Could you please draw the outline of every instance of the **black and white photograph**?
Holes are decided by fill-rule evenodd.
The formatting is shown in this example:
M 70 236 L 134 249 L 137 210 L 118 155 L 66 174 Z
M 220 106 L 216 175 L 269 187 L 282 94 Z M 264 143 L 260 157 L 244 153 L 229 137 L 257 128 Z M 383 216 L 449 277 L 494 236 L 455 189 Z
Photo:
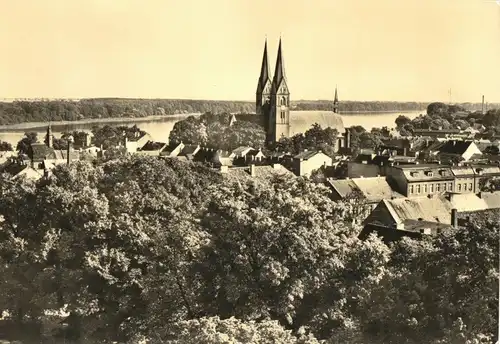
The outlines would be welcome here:
M 500 0 L 0 0 L 0 344 L 499 344 L 500 170 Z

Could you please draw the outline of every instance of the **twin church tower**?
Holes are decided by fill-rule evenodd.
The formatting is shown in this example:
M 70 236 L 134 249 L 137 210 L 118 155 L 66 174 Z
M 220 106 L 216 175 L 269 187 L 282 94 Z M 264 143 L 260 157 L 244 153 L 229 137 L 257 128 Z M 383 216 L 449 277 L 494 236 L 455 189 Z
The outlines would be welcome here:
M 274 142 L 279 141 L 281 137 L 290 137 L 290 93 L 287 82 L 283 58 L 281 37 L 280 39 L 274 75 L 271 76 L 269 68 L 267 48 L 267 38 L 265 43 L 263 56 L 260 75 L 258 82 L 256 94 L 256 114 L 262 116 L 267 137 L 267 142 Z M 334 113 L 338 113 L 338 102 L 337 89 L 335 89 L 335 96 L 333 110 Z

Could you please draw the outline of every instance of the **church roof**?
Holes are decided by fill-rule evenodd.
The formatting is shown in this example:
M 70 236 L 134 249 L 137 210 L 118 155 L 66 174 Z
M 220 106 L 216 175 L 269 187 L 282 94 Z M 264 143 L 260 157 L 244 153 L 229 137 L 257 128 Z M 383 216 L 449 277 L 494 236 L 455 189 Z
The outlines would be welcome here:
M 338 114 L 331 111 L 290 111 L 290 120 L 291 136 L 299 133 L 303 133 L 311 128 L 313 124 L 317 123 L 324 129 L 329 127 L 337 130 L 339 134 L 343 134 L 345 132 L 345 128 L 343 122 L 342 117 Z

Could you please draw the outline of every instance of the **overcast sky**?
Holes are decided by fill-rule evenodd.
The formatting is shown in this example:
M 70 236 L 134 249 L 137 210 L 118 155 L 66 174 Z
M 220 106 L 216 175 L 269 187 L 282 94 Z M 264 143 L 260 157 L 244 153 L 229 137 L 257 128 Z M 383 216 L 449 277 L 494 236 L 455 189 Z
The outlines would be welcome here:
M 271 66 L 274 67 L 279 36 L 282 35 L 285 66 L 292 99 L 331 99 L 338 84 L 340 100 L 449 101 L 448 89 L 452 88 L 452 101 L 481 101 L 482 93 L 491 102 L 500 102 L 500 5 L 492 1 L 472 0 L 150 0 L 0 0 L 0 98 L 65 97 L 71 98 L 98 97 L 186 98 L 232 100 L 254 100 L 264 41 L 267 34 Z

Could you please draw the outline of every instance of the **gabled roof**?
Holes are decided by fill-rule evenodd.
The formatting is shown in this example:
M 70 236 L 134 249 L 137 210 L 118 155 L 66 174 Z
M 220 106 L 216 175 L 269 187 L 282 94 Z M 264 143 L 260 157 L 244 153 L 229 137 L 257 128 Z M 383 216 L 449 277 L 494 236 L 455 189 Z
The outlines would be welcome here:
M 190 155 L 195 154 L 200 147 L 199 145 L 185 145 L 183 149 L 181 151 L 179 155 L 186 156 Z
M 448 154 L 463 155 L 469 148 L 473 143 L 474 142 L 468 141 L 453 140 L 449 140 L 447 141 L 442 143 L 436 147 L 430 148 L 430 150 L 435 150 L 439 152 L 440 153 Z
M 353 181 L 352 179 L 335 179 L 329 178 L 328 177 L 327 182 L 339 195 L 339 196 L 343 198 L 354 192 L 359 190 L 356 185 Z
M 260 155 L 264 156 L 261 150 L 259 149 L 254 149 L 250 150 L 247 154 L 247 155 L 252 156 L 256 156 L 260 154 Z
M 247 146 L 240 146 L 232 151 L 232 154 L 237 158 L 245 156 L 250 151 L 254 149 L 254 148 Z
M 308 160 L 318 154 L 325 154 L 320 151 L 312 150 L 311 151 L 307 150 L 305 151 L 300 153 L 294 156 L 294 159 Z
M 451 169 L 453 175 L 458 176 L 471 176 L 475 175 L 475 173 L 473 169 L 469 166 L 452 166 Z
M 32 160 L 41 161 L 54 154 L 54 149 L 47 146 L 46 144 L 42 143 L 32 143 L 30 146 L 28 155 L 29 155 Z
M 159 142 L 151 141 L 152 140 L 148 141 L 147 142 L 144 146 L 139 149 L 142 151 L 153 151 L 160 150 L 166 146 L 167 144 L 163 142 Z
M 401 165 L 395 166 L 392 168 L 401 169 L 403 173 L 406 178 L 409 182 L 417 181 L 436 180 L 446 180 L 453 179 L 453 174 L 450 166 L 445 165 L 429 164 L 416 164 L 412 165 Z
M 356 178 L 352 180 L 361 192 L 366 199 L 370 202 L 376 202 L 384 199 L 399 198 L 405 197 L 404 196 L 392 190 L 392 189 L 384 177 L 372 177 L 368 178 Z

